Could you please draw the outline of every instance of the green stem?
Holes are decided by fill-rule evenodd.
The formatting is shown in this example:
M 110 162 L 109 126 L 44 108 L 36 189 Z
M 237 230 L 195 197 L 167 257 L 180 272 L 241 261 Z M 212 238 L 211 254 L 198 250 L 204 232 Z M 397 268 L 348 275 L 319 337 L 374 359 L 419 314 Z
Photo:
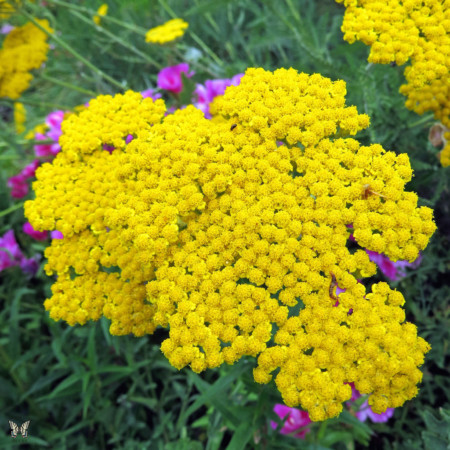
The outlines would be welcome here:
M 53 103 L 37 101 L 26 99 L 20 98 L 20 102 L 26 105 L 41 107 L 44 107 L 54 109 L 60 109 L 69 110 L 73 108 L 66 105 L 64 105 Z M 3 102 L 8 102 L 7 106 L 13 107 L 13 105 L 15 101 L 7 99 L 3 99 L 0 103 L 1 104 L 6 104 Z
M 41 78 L 48 81 L 52 82 L 54 84 L 62 86 L 82 93 L 90 96 L 91 97 L 96 97 L 97 93 L 94 92 L 72 84 L 44 74 L 41 74 Z
M 325 59 L 324 59 L 317 48 L 315 48 L 306 42 L 303 37 L 299 32 L 297 28 L 282 14 L 279 11 L 272 3 L 268 3 L 268 5 L 275 15 L 284 23 L 287 28 L 291 30 L 301 47 L 314 59 L 318 61 L 325 66 L 330 67 L 328 68 L 333 69 L 333 65 Z M 302 24 L 301 17 L 295 13 L 294 17 L 298 17 L 299 23 Z M 291 9 L 293 9 L 293 7 L 289 0 L 286 0 L 286 2 Z
M 433 115 L 427 115 L 425 116 L 420 118 L 419 120 L 408 124 L 408 128 L 412 128 L 419 125 L 425 124 L 426 122 L 434 120 L 434 119 Z
M 0 217 L 2 217 L 7 215 L 10 213 L 23 207 L 24 203 L 25 202 L 21 202 L 16 204 L 15 204 L 12 206 L 6 209 L 7 210 L 0 211 Z
M 138 34 L 145 36 L 147 30 L 143 28 L 133 24 L 128 23 L 107 15 L 101 17 L 101 20 L 108 21 L 114 23 Z M 91 16 L 95 15 L 96 11 L 91 10 L 87 8 L 69 3 L 64 1 L 58 0 L 49 0 L 48 3 L 52 3 L 56 5 L 62 6 L 67 8 L 87 14 Z
M 105 73 L 85 58 L 68 44 L 62 40 L 54 34 L 50 32 L 38 23 L 30 14 L 25 11 L 21 11 L 23 15 L 38 28 L 46 34 L 52 39 L 59 45 L 71 54 L 77 59 L 81 62 L 88 67 L 98 75 L 108 81 L 112 84 L 117 87 L 122 91 L 126 89 L 124 85 Z
M 187 31 L 195 42 L 214 60 L 216 64 L 222 68 L 224 67 L 224 63 L 196 34 L 188 29 Z M 159 2 L 163 8 L 167 11 L 172 18 L 177 18 L 178 16 L 174 12 L 167 4 L 164 0 L 159 0 Z
M 16 141 L 15 144 L 20 145 L 39 145 L 37 144 L 43 145 L 56 143 L 52 139 L 40 140 L 33 140 L 29 139 L 31 140 L 24 140 Z M 0 159 L 13 159 L 20 158 L 23 156 L 17 155 L 0 155 Z M 0 148 L 9 147 L 10 147 L 10 143 L 0 142 Z
M 101 33 L 105 34 L 108 38 L 129 50 L 155 66 L 159 69 L 163 67 L 148 55 L 142 52 L 131 44 L 122 40 L 122 39 L 118 37 L 106 29 L 102 27 L 98 27 L 94 22 L 78 12 L 72 9 L 71 14 L 75 16 L 79 19 L 88 24 L 92 26 Z M 107 16 L 103 16 L 102 18 L 102 19 Z

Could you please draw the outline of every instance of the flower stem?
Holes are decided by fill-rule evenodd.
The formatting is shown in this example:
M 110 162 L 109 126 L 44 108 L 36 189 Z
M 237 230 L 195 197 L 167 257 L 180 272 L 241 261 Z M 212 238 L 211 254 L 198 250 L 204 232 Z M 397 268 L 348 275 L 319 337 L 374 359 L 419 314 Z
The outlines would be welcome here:
M 147 30 L 134 24 L 131 24 L 127 22 L 122 21 L 116 18 L 106 15 L 101 17 L 101 20 L 104 21 L 114 23 L 138 34 L 145 36 Z M 52 3 L 56 5 L 62 6 L 67 8 L 87 14 L 91 16 L 95 15 L 96 11 L 91 10 L 87 8 L 73 4 L 60 0 L 49 0 L 48 3 Z
M 25 99 L 21 98 L 20 102 L 26 105 L 41 107 L 44 107 L 52 109 L 60 109 L 69 110 L 73 108 L 66 105 L 37 101 L 29 99 Z M 7 106 L 13 107 L 13 105 L 14 101 L 10 101 L 9 99 L 3 99 L 0 103 L 1 104 L 5 102 L 12 102 Z
M 85 16 L 74 10 L 69 12 L 73 15 L 84 22 L 92 26 L 98 30 L 101 33 L 105 34 L 108 38 L 129 50 L 155 66 L 159 69 L 163 67 L 161 65 L 148 55 L 141 51 L 131 44 L 123 40 L 112 33 L 106 29 L 102 27 L 97 26 L 93 21 L 89 19 Z M 103 16 L 102 19 L 103 20 L 106 16 Z
M 21 203 L 17 203 L 6 209 L 2 211 L 0 211 L 0 217 L 3 217 L 9 214 L 10 213 L 15 211 L 23 207 L 24 206 L 24 202 L 19 202 Z
M 411 128 L 416 127 L 416 126 L 425 124 L 430 121 L 430 122 L 434 120 L 434 119 L 433 115 L 425 115 L 418 120 L 414 122 L 412 122 L 408 124 L 408 128 Z
M 196 34 L 188 29 L 187 31 L 195 42 L 213 59 L 218 66 L 222 68 L 224 67 L 224 63 Z M 164 9 L 173 17 L 171 18 L 178 18 L 174 11 L 170 8 L 164 0 L 159 0 L 159 2 Z
M 104 72 L 89 61 L 85 58 L 68 44 L 54 34 L 50 32 L 43 27 L 26 11 L 22 11 L 22 14 L 31 22 L 42 31 L 45 33 L 59 45 L 71 54 L 77 59 L 88 67 L 98 75 L 108 81 L 112 84 L 117 87 L 122 91 L 127 87 Z
M 98 94 L 94 92 L 72 84 L 44 74 L 41 74 L 41 78 L 48 81 L 61 86 L 83 93 L 90 96 L 91 97 L 96 97 Z
M 21 140 L 17 142 L 16 143 L 16 144 L 21 145 L 43 145 L 52 144 L 56 142 L 50 139 L 46 139 L 48 140 Z M 0 159 L 16 159 L 22 158 L 20 155 L 0 155 Z M 6 147 L 10 147 L 10 145 L 9 144 L 4 142 L 0 142 L 0 148 Z

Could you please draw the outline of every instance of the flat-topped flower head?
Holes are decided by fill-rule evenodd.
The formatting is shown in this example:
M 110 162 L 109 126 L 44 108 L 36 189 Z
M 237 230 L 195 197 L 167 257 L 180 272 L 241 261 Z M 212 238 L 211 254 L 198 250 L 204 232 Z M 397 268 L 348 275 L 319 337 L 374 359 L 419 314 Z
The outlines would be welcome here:
M 335 0 L 339 3 L 343 3 L 346 8 L 342 28 L 344 39 L 350 43 L 360 40 L 371 47 L 368 62 L 386 64 L 393 62 L 400 66 L 410 61 L 404 72 L 407 83 L 401 86 L 400 92 L 407 97 L 405 106 L 419 114 L 429 111 L 433 111 L 436 119 L 440 120 L 445 126 L 450 127 L 450 55 L 450 2 L 446 0 L 430 0 L 426 2 L 413 0 L 394 0 L 382 2 L 375 0 Z
M 49 47 L 48 41 L 48 35 L 30 22 L 23 26 L 14 28 L 4 39 L 2 47 L 0 50 L 0 97 L 7 97 L 13 99 L 17 99 L 28 88 L 32 78 L 31 70 L 39 68 L 46 60 Z M 47 20 L 37 20 L 42 27 L 52 32 Z
M 154 43 L 163 44 L 174 41 L 176 39 L 184 35 L 185 31 L 188 27 L 188 23 L 178 18 L 177 19 L 173 19 L 161 25 L 151 29 L 147 31 L 145 40 L 150 43 Z
M 314 421 L 337 416 L 351 395 L 350 382 L 369 397 L 369 404 L 376 413 L 398 406 L 416 394 L 427 343 L 417 336 L 415 326 L 405 322 L 402 294 L 379 282 L 368 292 L 358 279 L 373 275 L 377 269 L 363 248 L 386 254 L 390 259 L 414 261 L 436 228 L 429 208 L 417 206 L 417 195 L 403 189 L 412 176 L 408 156 L 385 151 L 380 145 L 362 146 L 349 136 L 368 126 L 370 118 L 345 105 L 346 83 L 282 68 L 273 72 L 249 68 L 238 86 L 231 86 L 210 105 L 214 120 L 207 120 L 201 111 L 191 106 L 164 117 L 164 104 L 131 92 L 113 97 L 101 96 L 83 112 L 64 119 L 60 141 L 62 150 L 51 164 L 45 164 L 37 171 L 36 200 L 25 203 L 25 214 L 36 230 L 58 230 L 64 235 L 48 247 L 46 273 L 59 276 L 45 305 L 52 317 L 73 324 L 105 316 L 111 319 L 111 334 L 150 334 L 157 326 L 170 327 L 169 337 L 160 348 L 175 368 L 189 366 L 196 372 L 235 362 L 245 355 L 257 358 L 254 380 L 265 384 L 278 369 L 275 381 L 288 407 L 302 406 Z M 351 231 L 360 249 L 350 250 L 346 245 Z M 332 288 L 337 284 L 344 290 L 337 305 Z M 104 150 L 105 144 L 115 148 L 110 153 Z

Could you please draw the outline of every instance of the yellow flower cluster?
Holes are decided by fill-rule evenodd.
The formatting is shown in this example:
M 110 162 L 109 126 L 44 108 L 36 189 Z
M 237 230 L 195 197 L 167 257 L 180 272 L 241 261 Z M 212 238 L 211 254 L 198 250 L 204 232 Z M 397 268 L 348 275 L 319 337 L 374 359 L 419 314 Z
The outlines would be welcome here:
M 421 0 L 391 0 L 382 2 L 377 0 L 335 0 L 347 6 L 342 27 L 344 39 L 351 43 L 358 39 L 371 47 L 369 62 L 386 64 L 392 62 L 403 65 L 410 59 L 411 65 L 405 68 L 405 77 L 408 83 L 401 86 L 400 92 L 408 97 L 405 106 L 419 114 L 432 110 L 436 118 L 449 128 L 450 126 L 450 0 L 430 0 L 425 2 Z
M 447 167 L 450 166 L 450 132 L 449 132 L 445 134 L 445 135 L 447 142 L 445 146 L 441 151 L 439 155 L 440 156 L 440 160 L 443 167 Z
M 12 14 L 22 7 L 22 1 L 20 0 L 0 0 L 0 20 L 5 20 L 9 19 Z M 29 0 L 29 1 L 34 3 L 34 0 Z
M 12 99 L 17 99 L 23 91 L 27 89 L 33 77 L 30 71 L 33 69 L 38 69 L 46 60 L 49 47 L 47 41 L 48 35 L 42 31 L 30 22 L 23 26 L 14 28 L 4 39 L 2 48 L 0 50 L 0 97 L 8 97 Z M 38 20 L 39 24 L 52 33 L 47 20 Z
M 35 200 L 25 202 L 25 214 L 36 230 L 57 229 L 65 235 L 46 250 L 48 275 L 57 274 L 52 297 L 44 302 L 52 317 L 73 324 L 98 319 L 102 314 L 111 319 L 111 334 L 150 334 L 157 325 L 170 328 L 169 336 L 160 348 L 175 368 L 189 366 L 197 372 L 235 362 L 246 355 L 258 358 L 253 378 L 260 383 L 269 382 L 273 371 L 280 369 L 275 380 L 286 404 L 306 408 L 314 421 L 336 416 L 351 395 L 350 382 L 369 397 L 375 411 L 380 412 L 415 396 L 421 376 L 420 367 L 429 345 L 417 336 L 415 326 L 405 322 L 402 295 L 381 282 L 369 292 L 356 279 L 373 275 L 377 269 L 364 250 L 350 250 L 346 245 L 352 223 L 354 238 L 364 248 L 384 253 L 392 259 L 414 260 L 435 230 L 431 209 L 417 206 L 417 194 L 403 191 L 412 174 L 407 155 L 384 151 L 380 145 L 362 146 L 351 136 L 369 125 L 369 116 L 358 114 L 355 107 L 345 107 L 346 83 L 282 68 L 272 73 L 261 69 L 248 69 L 239 86 L 228 88 L 224 96 L 215 99 L 212 112 L 222 117 L 222 121 L 208 121 L 193 105 L 164 117 L 164 102 L 141 98 L 137 93 L 98 97 L 86 110 L 63 121 L 60 153 L 51 164 L 44 164 L 36 171 Z M 334 283 L 346 289 L 335 306 Z M 105 144 L 116 147 L 111 153 L 102 149 Z M 127 144 L 125 138 L 131 134 L 134 139 Z
M 25 131 L 26 114 L 26 110 L 24 105 L 20 102 L 15 102 L 14 105 L 14 119 L 16 131 L 19 135 Z
M 430 128 L 429 135 L 429 139 L 433 146 L 438 147 L 442 146 L 441 151 L 437 154 L 443 167 L 447 167 L 450 166 L 450 129 L 446 127 L 440 123 L 437 123 Z
M 13 5 L 7 0 L 0 0 L 0 20 L 6 20 L 14 13 L 15 9 Z
M 103 17 L 107 14 L 108 10 L 108 6 L 107 4 L 103 4 L 98 8 L 97 13 L 97 14 L 93 16 L 93 21 L 94 21 L 96 25 L 100 25 L 101 21 L 102 16 Z
M 158 26 L 147 31 L 146 36 L 146 42 L 164 44 L 172 41 L 184 35 L 185 31 L 188 27 L 188 23 L 178 18 L 170 20 L 162 25 Z

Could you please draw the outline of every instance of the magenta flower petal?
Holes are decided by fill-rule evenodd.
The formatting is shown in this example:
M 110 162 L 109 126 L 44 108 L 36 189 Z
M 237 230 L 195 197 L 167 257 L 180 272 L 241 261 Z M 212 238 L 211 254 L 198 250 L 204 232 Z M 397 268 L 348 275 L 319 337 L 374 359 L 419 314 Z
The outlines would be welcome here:
M 30 276 L 34 276 L 37 272 L 39 267 L 39 262 L 42 256 L 38 254 L 33 257 L 28 259 L 27 258 L 23 258 L 20 263 L 21 268 L 24 273 Z
M 276 404 L 273 409 L 276 414 L 280 417 L 280 419 L 284 420 L 284 424 L 280 431 L 281 434 L 293 434 L 294 437 L 303 439 L 306 434 L 310 430 L 304 429 L 295 434 L 294 433 L 298 430 L 308 425 L 311 421 L 307 412 L 295 408 L 291 408 L 285 405 L 281 404 Z M 271 427 L 275 430 L 277 427 L 277 423 L 271 420 Z
M 21 172 L 22 175 L 27 178 L 31 178 L 35 176 L 35 172 L 39 165 L 40 165 L 40 161 L 36 159 L 31 163 L 26 166 Z
M 15 238 L 13 230 L 8 230 L 0 239 L 0 271 L 13 266 L 19 265 L 21 261 L 24 257 Z M 6 251 L 1 249 L 6 249 Z
M 28 194 L 29 187 L 24 176 L 19 174 L 9 178 L 7 182 L 8 187 L 11 189 L 11 196 L 16 199 L 24 198 Z
M 52 131 L 57 131 L 61 134 L 61 124 L 64 118 L 64 116 L 65 112 L 61 110 L 56 110 L 58 111 L 54 111 L 47 115 L 46 122 L 46 123 Z
M 6 23 L 2 25 L 0 29 L 0 34 L 5 34 L 5 35 L 10 33 L 11 31 L 15 29 L 16 28 L 12 25 L 8 23 Z
M 23 226 L 23 231 L 31 237 L 36 240 L 41 241 L 46 240 L 48 237 L 48 233 L 47 231 L 43 231 L 43 232 L 35 230 L 29 222 L 26 222 Z
M 391 280 L 396 281 L 400 279 L 406 275 L 405 267 L 417 268 L 422 260 L 421 254 L 412 264 L 407 261 L 402 260 L 395 262 L 391 261 L 387 256 L 373 251 L 366 250 L 367 254 L 368 254 L 371 261 L 375 262 L 385 276 Z
M 56 230 L 52 231 L 51 231 L 50 235 L 51 239 L 63 239 L 63 235 L 60 231 Z
M 152 89 L 148 89 L 143 91 L 142 90 L 141 94 L 143 98 L 147 98 L 149 97 L 153 99 L 154 100 L 156 100 L 162 97 L 163 96 L 159 93 L 154 93 L 154 90 Z
M 239 74 L 230 79 L 224 79 L 206 80 L 204 85 L 197 84 L 194 92 L 198 98 L 195 100 L 193 100 L 193 104 L 204 113 L 206 118 L 211 118 L 209 111 L 210 104 L 216 96 L 223 95 L 225 92 L 226 88 L 232 85 L 238 85 L 243 75 L 244 74 Z
M 160 89 L 164 89 L 174 93 L 180 93 L 183 88 L 182 78 L 181 74 L 184 73 L 186 77 L 190 78 L 193 74 L 193 72 L 189 72 L 189 65 L 186 63 L 182 63 L 177 65 L 167 67 L 163 69 L 158 73 L 157 80 L 157 85 Z

